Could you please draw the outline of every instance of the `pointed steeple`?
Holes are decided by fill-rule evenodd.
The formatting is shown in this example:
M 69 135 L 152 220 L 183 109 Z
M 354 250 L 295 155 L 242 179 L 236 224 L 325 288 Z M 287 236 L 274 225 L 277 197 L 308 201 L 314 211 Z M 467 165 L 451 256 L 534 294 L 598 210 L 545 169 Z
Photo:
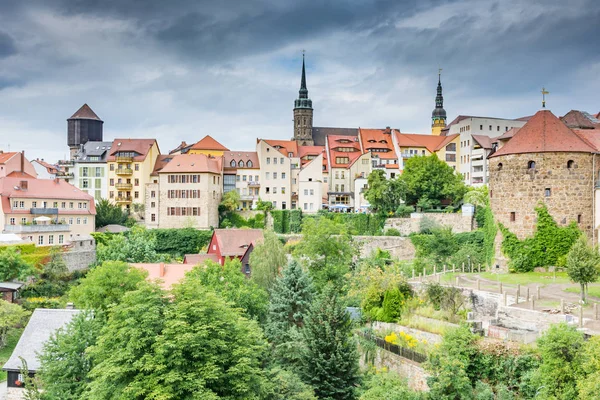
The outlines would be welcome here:
M 443 99 L 441 79 L 441 67 L 438 72 L 438 77 L 437 94 L 435 100 L 436 107 L 432 113 L 432 134 L 436 135 L 440 135 L 442 130 L 446 125 L 446 119 L 447 117 L 445 109 L 443 107 Z
M 438 75 L 437 95 L 436 98 L 436 108 L 442 108 L 443 110 L 443 97 L 442 93 L 441 76 L 441 72 L 439 72 Z
M 306 145 L 311 145 L 314 143 L 312 138 L 313 116 L 312 100 L 308 96 L 308 91 L 306 81 L 306 73 L 304 51 L 303 53 L 301 83 L 298 97 L 294 102 L 294 107 L 293 111 L 294 117 L 294 133 L 293 140 L 296 140 L 299 144 Z
M 298 98 L 295 102 L 295 109 L 300 108 L 305 108 L 312 109 L 312 101 L 308 97 L 308 91 L 306 83 L 305 59 L 304 53 L 303 54 L 301 84 Z

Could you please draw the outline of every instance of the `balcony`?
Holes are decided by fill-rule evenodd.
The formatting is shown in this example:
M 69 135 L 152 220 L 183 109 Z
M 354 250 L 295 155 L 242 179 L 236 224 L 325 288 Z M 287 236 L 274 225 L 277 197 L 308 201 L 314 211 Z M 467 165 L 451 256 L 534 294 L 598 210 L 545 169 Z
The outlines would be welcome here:
M 31 208 L 30 210 L 30 214 L 35 215 L 58 215 L 58 208 Z
M 69 232 L 70 228 L 68 224 L 52 224 L 48 225 L 36 224 L 29 225 L 6 225 L 4 229 L 5 232 L 12 233 L 47 232 Z
M 133 170 L 130 168 L 117 168 L 115 171 L 116 174 L 119 175 L 131 175 L 133 174 Z
M 134 186 L 130 183 L 116 183 L 115 186 L 118 190 L 131 190 L 133 187 Z
M 116 156 L 115 159 L 116 162 L 119 163 L 129 163 L 133 162 L 133 157 L 129 156 Z
M 410 153 L 404 152 L 402 153 L 401 154 L 402 158 L 409 158 L 413 157 L 418 156 L 420 155 L 415 153 Z
M 118 196 L 120 197 L 116 197 L 115 200 L 118 203 L 129 203 L 132 201 L 132 197 L 130 196 Z
M 56 174 L 56 178 L 63 179 L 73 179 L 74 177 L 74 173 L 71 173 L 59 172 Z
M 258 188 L 260 187 L 260 183 L 257 181 L 249 181 L 248 183 L 248 187 L 253 188 Z

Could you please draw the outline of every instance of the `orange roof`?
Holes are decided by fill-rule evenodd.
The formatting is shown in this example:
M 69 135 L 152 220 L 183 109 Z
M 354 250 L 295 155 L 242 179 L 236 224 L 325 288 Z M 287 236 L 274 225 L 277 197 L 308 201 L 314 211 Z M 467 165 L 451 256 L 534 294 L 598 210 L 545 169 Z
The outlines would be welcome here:
M 1 153 L 0 154 L 0 164 L 4 164 L 5 163 L 10 159 L 17 154 L 20 154 L 17 152 L 3 152 Z
M 57 167 L 58 166 L 56 166 L 44 161 L 44 160 L 38 158 L 38 159 L 33 160 L 30 162 L 36 162 L 45 168 L 49 172 L 47 173 L 53 174 L 57 173 L 59 171 Z
M 348 168 L 363 154 L 361 150 L 358 138 L 339 135 L 330 135 L 326 137 L 330 163 L 332 168 Z M 350 161 L 346 164 L 338 164 L 336 160 L 337 157 L 347 157 Z M 339 151 L 335 149 L 341 147 L 350 147 L 355 149 L 357 151 L 349 152 Z
M 364 151 L 369 151 L 372 149 L 386 149 L 388 153 L 394 153 L 394 149 L 392 139 L 392 131 L 385 129 L 371 129 L 359 128 L 359 134 L 361 141 L 362 147 Z M 384 158 L 380 152 L 380 158 Z
M 473 138 L 482 148 L 487 149 L 492 149 L 492 140 L 489 136 L 483 135 L 472 135 Z
M 555 152 L 593 152 L 596 150 L 570 129 L 549 110 L 540 110 L 516 133 L 510 141 L 496 152 L 491 155 L 490 158 L 504 155 L 513 154 Z
M 399 147 L 425 147 L 431 154 L 439 150 L 452 141 L 459 135 L 457 134 L 445 136 L 440 136 L 428 134 L 416 134 L 402 133 L 396 131 L 395 134 Z
M 157 176 L 159 171 L 161 171 L 167 163 L 171 160 L 173 156 L 169 155 L 159 155 L 156 160 L 155 163 L 154 168 L 151 174 L 153 176 Z
M 224 146 L 209 135 L 206 135 L 205 137 L 193 145 L 190 149 L 197 150 L 210 150 L 225 151 L 230 150 Z
M 256 242 L 258 240 L 262 240 L 264 237 L 262 229 L 215 229 L 213 235 L 216 239 L 219 245 L 220 252 L 223 257 L 242 256 L 244 255 L 249 245 Z
M 298 146 L 298 151 L 299 155 L 298 155 L 301 159 L 301 165 L 303 166 L 307 164 L 313 160 L 308 158 L 310 156 L 317 156 L 321 154 L 323 155 L 323 166 L 325 167 L 324 171 L 327 171 L 327 155 L 326 151 L 325 146 Z
M 196 265 L 190 264 L 176 264 L 154 263 L 132 263 L 131 266 L 144 270 L 148 272 L 148 280 L 152 280 L 159 279 L 161 282 L 161 286 L 166 290 L 171 289 L 172 285 L 182 280 L 187 272 L 192 270 Z
M 290 157 L 298 157 L 298 146 L 296 141 L 290 140 L 263 140 L 268 144 L 273 147 L 277 148 L 283 155 L 288 156 L 291 152 L 292 156 Z
M 89 201 L 89 208 L 81 211 L 82 213 L 95 215 L 96 213 L 93 197 L 61 179 L 37 179 L 28 176 L 26 177 L 10 177 L 0 178 L 0 195 L 2 198 L 2 206 L 5 213 L 11 211 L 10 198 L 24 198 L 47 199 L 64 200 L 68 201 L 77 200 L 85 200 Z M 22 180 L 27 182 L 27 190 L 20 189 Z M 30 209 L 18 210 L 20 212 L 29 213 Z M 69 214 L 80 209 L 75 210 L 67 210 Z
M 494 138 L 493 142 L 500 140 L 506 140 L 510 139 L 518 132 L 520 128 L 514 127 L 512 128 L 511 128 L 503 134 L 501 136 Z
M 205 261 L 210 260 L 216 262 L 218 261 L 217 256 L 216 254 L 186 254 L 184 257 L 183 263 L 186 264 L 199 265 L 204 263 Z
M 158 173 L 208 173 L 221 174 L 223 157 L 210 157 L 204 154 L 180 154 L 176 155 L 173 155 L 171 159 Z
M 397 164 L 385 164 L 385 168 L 388 169 L 398 169 L 399 167 L 399 165 Z
M 600 151 L 600 128 L 596 129 L 572 129 L 574 133 L 582 139 L 597 151 Z
M 138 154 L 138 155 L 134 157 L 134 161 L 143 161 L 152 147 L 156 143 L 156 139 L 115 139 L 111 146 L 111 151 L 108 157 L 107 156 L 107 161 L 115 161 L 115 154 L 119 152 L 134 152 Z
M 75 112 L 69 119 L 91 119 L 101 121 L 101 120 L 90 107 L 86 104 L 84 104 L 80 109 Z

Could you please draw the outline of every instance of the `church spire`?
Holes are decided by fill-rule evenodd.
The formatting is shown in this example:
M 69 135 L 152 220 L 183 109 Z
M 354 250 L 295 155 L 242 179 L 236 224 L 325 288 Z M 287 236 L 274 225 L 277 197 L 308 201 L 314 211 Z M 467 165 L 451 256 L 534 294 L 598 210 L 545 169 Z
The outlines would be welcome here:
M 295 140 L 302 145 L 313 145 L 312 129 L 313 123 L 313 114 L 312 101 L 308 96 L 308 91 L 306 83 L 306 78 L 305 57 L 303 51 L 302 69 L 301 82 L 298 99 L 295 99 L 293 112 L 294 116 L 294 135 L 293 140 Z
M 440 68 L 438 72 L 438 77 L 437 94 L 435 100 L 435 104 L 436 106 L 432 113 L 432 134 L 436 135 L 440 135 L 442 130 L 446 125 L 446 119 L 447 117 L 445 109 L 443 107 L 443 99 L 441 79 L 441 73 L 442 69 Z
M 301 84 L 299 92 L 299 98 L 302 99 L 307 99 L 308 97 L 308 91 L 306 83 L 305 62 L 305 57 L 303 52 L 302 72 L 301 79 Z

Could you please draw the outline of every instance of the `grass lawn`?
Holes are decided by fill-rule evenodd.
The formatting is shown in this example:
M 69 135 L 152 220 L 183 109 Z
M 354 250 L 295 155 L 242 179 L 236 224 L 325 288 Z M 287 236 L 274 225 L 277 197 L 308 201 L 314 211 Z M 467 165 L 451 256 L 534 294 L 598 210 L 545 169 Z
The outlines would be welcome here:
M 0 350 L 0 367 L 4 365 L 4 363 L 8 360 L 14 349 L 24 329 L 16 329 L 9 333 L 7 346 L 1 349 Z M 7 380 L 7 375 L 5 371 L 0 371 L 0 382 Z
M 560 284 L 571 283 L 569 278 L 566 272 L 556 272 L 556 280 L 554 280 L 554 273 L 550 272 L 538 272 L 516 273 L 502 273 L 498 274 L 487 272 L 483 272 L 479 274 L 466 274 L 469 277 L 475 277 L 475 275 L 479 275 L 481 278 L 493 281 L 499 281 L 505 284 L 519 284 L 523 285 L 532 284 L 545 284 L 558 283 Z M 446 282 L 454 282 L 457 275 L 457 273 L 453 273 L 442 276 L 442 280 Z M 592 289 L 590 286 L 590 292 Z
M 598 285 L 594 286 L 590 285 L 589 284 L 588 291 L 589 296 L 600 298 L 600 286 Z M 575 293 L 580 293 L 580 289 L 579 285 L 575 287 L 565 289 L 566 292 Z

